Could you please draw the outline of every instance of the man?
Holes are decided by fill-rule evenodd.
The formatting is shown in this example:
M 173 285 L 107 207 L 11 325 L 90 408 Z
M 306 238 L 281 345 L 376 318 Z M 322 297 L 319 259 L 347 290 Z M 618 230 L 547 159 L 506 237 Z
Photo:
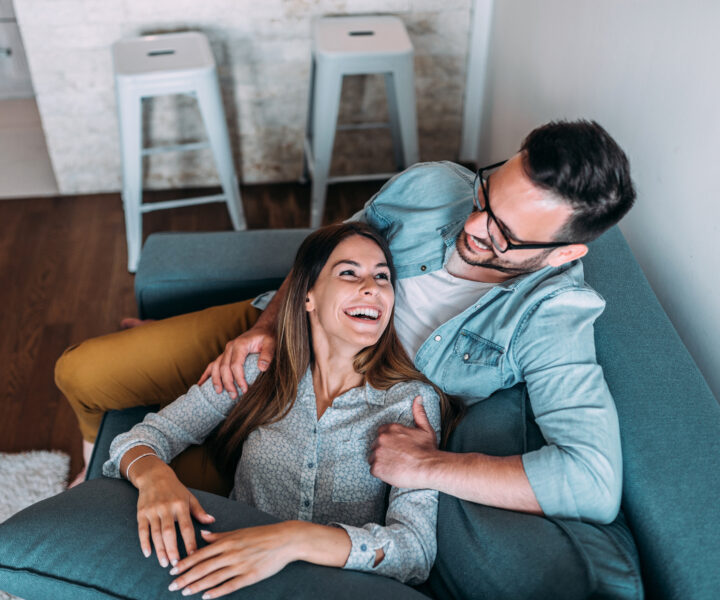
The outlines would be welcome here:
M 439 450 L 419 401 L 414 404 L 415 429 L 392 425 L 381 428 L 370 457 L 372 474 L 398 487 L 433 488 L 442 491 L 439 523 L 443 525 L 443 499 L 470 500 L 474 507 L 514 510 L 482 515 L 498 531 L 515 530 L 514 545 L 523 548 L 529 526 L 553 565 L 546 524 L 562 537 L 582 522 L 611 523 L 619 511 L 622 471 L 618 423 L 614 404 L 595 356 L 593 324 L 603 310 L 605 301 L 584 282 L 581 259 L 588 251 L 587 243 L 620 220 L 632 206 L 635 195 L 625 154 L 597 122 L 553 122 L 530 132 L 517 155 L 475 173 L 451 163 L 417 164 L 389 181 L 354 218 L 366 220 L 388 238 L 398 276 L 395 321 L 401 340 L 416 366 L 447 393 L 461 397 L 469 405 L 479 403 L 498 391 L 525 383 L 533 415 L 546 444 L 537 450 L 507 456 Z M 189 314 L 88 341 L 67 350 L 56 366 L 56 381 L 77 412 L 88 455 L 104 410 L 171 401 L 193 384 L 206 364 L 201 380 L 212 377 L 218 392 L 222 386 L 235 395 L 235 380 L 244 391 L 243 361 L 249 352 L 260 352 L 259 366 L 265 369 L 273 358 L 278 297 L 285 293 L 283 285 L 262 313 L 248 301 Z M 586 549 L 573 551 L 584 543 L 558 543 L 576 553 L 569 559 L 592 580 L 601 569 L 586 564 L 587 548 L 611 555 L 617 544 L 590 526 Z M 480 580 L 500 572 L 497 562 L 484 566 L 489 571 L 478 573 L 481 563 L 472 554 L 470 567 Z M 549 516 L 552 524 L 524 519 L 506 521 L 506 516 L 520 513 Z M 459 534 L 472 525 L 461 507 L 454 510 Z M 530 578 L 548 580 L 547 564 L 536 562 Z M 507 598 L 520 596 L 505 586 L 509 575 L 501 573 L 500 582 Z M 501 534 L 495 546 L 503 557 L 508 546 Z M 453 566 L 440 565 L 447 573 L 446 581 L 454 581 Z M 482 547 L 491 541 L 471 533 Z M 455 595 L 472 595 L 474 591 L 460 588 Z M 572 519 L 570 525 L 555 522 L 555 518 Z M 547 593 L 529 590 L 528 598 Z M 609 559 L 612 568 L 623 563 Z
M 625 154 L 597 123 L 550 123 L 531 132 L 518 153 L 507 161 L 478 171 L 477 176 L 452 163 L 418 164 L 390 180 L 355 217 L 365 220 L 388 237 L 399 277 L 395 322 L 402 341 L 418 368 L 447 393 L 460 396 L 468 405 L 488 397 L 495 391 L 525 381 L 533 412 L 547 445 L 541 449 L 521 455 L 498 457 L 474 453 L 460 454 L 440 451 L 419 403 L 414 408 L 417 428 L 389 425 L 380 431 L 371 456 L 372 474 L 395 486 L 432 488 L 453 496 L 497 508 L 610 524 L 620 505 L 622 466 L 616 410 L 595 357 L 593 323 L 605 307 L 602 298 L 584 283 L 580 258 L 588 252 L 587 243 L 620 220 L 633 204 L 635 195 Z M 242 365 L 248 352 L 261 352 L 261 364 L 268 365 L 273 353 L 275 308 L 278 303 L 275 297 L 255 326 L 228 345 L 223 355 L 208 366 L 201 380 L 211 375 L 217 387 L 235 394 L 234 380 L 245 389 Z

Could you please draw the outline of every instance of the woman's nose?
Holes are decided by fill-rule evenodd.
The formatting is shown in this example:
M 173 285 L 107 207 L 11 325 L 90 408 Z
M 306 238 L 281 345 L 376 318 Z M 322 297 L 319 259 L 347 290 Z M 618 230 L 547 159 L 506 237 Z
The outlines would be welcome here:
M 363 283 L 362 293 L 366 295 L 376 295 L 378 291 L 378 286 L 376 280 L 373 278 L 368 278 Z

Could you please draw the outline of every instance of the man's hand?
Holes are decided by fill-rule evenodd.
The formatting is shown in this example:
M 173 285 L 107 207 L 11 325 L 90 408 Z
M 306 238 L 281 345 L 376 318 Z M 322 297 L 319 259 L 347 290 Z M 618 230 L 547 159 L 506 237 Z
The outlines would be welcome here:
M 207 366 L 198 383 L 200 386 L 211 376 L 216 393 L 221 393 L 224 387 L 232 399 L 237 396 L 235 381 L 245 394 L 248 388 L 244 372 L 244 363 L 247 356 L 252 353 L 259 353 L 258 367 L 262 371 L 266 371 L 274 357 L 275 347 L 275 336 L 271 330 L 256 325 L 243 334 L 227 343 L 224 352 L 216 359 Z
M 378 435 L 372 446 L 368 461 L 371 466 L 370 472 L 374 476 L 395 487 L 415 489 L 429 487 L 426 482 L 427 468 L 438 452 L 436 435 L 428 419 L 423 406 L 421 396 L 414 398 L 412 409 L 416 427 L 412 428 L 395 423 L 381 426 L 378 430 Z
M 294 527 L 293 522 L 283 522 L 272 525 L 253 527 L 220 533 L 201 532 L 208 545 L 182 560 L 170 571 L 171 575 L 181 575 L 169 585 L 170 591 L 183 590 L 183 595 L 195 594 L 208 590 L 201 598 L 216 598 L 270 577 L 281 570 L 289 563 L 299 558 L 293 533 Z

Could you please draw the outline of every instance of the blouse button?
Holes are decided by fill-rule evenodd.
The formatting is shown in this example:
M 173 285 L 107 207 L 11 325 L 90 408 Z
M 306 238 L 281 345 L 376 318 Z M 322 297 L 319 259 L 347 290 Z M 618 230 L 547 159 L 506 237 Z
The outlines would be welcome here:
M 420 270 L 424 272 L 427 268 L 426 265 L 422 265 L 420 268 Z
M 308 507 L 310 505 L 310 501 L 309 500 L 305 500 L 303 504 L 304 504 L 305 507 Z
M 307 466 L 312 469 L 314 467 L 314 463 L 313 462 L 309 462 Z
M 367 546 L 366 544 L 362 544 L 360 548 L 362 552 L 367 550 Z
M 469 354 L 467 353 L 465 353 L 463 357 L 463 358 L 466 362 L 469 358 Z
M 434 338 L 434 340 L 438 342 L 441 341 L 442 337 L 443 336 L 437 335 Z

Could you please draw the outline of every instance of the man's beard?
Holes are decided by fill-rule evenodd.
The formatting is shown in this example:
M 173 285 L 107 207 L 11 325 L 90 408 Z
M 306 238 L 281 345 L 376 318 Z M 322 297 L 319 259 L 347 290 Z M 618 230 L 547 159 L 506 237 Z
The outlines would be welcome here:
M 544 267 L 544 262 L 551 249 L 547 249 L 539 255 L 528 259 L 520 263 L 509 263 L 498 256 L 492 242 L 484 243 L 493 253 L 494 257 L 490 259 L 481 260 L 474 255 L 467 242 L 467 234 L 464 229 L 460 231 L 456 240 L 456 248 L 459 256 L 467 265 L 492 269 L 497 271 L 515 276 L 524 274 L 534 272 Z

